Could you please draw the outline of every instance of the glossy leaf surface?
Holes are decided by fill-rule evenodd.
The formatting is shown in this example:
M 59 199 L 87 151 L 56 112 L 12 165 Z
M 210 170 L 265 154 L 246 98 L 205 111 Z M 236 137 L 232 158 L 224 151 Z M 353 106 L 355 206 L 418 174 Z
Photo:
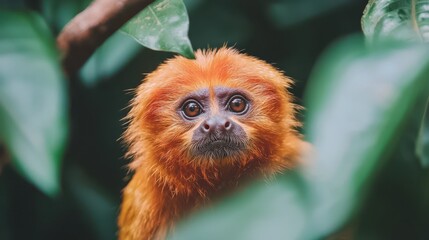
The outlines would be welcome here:
M 361 22 L 363 31 L 367 37 L 372 41 L 379 39 L 391 38 L 395 39 L 425 42 L 429 40 L 429 1 L 425 0 L 370 0 L 365 9 Z
M 183 4 L 182 0 L 158 0 L 148 6 L 126 24 L 122 29 L 125 32 L 134 38 L 138 42 L 144 46 L 151 49 L 156 50 L 175 52 L 180 54 L 188 58 L 193 58 L 194 56 L 192 47 L 187 35 L 188 34 L 189 22 L 188 16 L 185 5 Z

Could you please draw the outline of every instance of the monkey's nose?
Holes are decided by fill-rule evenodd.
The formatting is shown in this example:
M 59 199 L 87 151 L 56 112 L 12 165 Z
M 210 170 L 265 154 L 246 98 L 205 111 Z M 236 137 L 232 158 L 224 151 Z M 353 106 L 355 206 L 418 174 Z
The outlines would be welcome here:
M 206 120 L 201 124 L 201 127 L 202 131 L 207 133 L 214 132 L 227 132 L 227 131 L 231 130 L 232 126 L 231 122 L 228 118 L 220 116 L 213 116 Z

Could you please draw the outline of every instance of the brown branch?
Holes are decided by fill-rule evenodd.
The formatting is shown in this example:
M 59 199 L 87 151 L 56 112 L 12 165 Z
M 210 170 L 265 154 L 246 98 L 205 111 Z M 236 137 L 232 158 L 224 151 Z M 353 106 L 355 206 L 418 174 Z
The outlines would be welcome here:
M 131 18 L 155 0 L 96 0 L 82 12 L 73 18 L 64 28 L 57 38 L 57 44 L 61 53 L 63 68 L 66 74 L 70 75 L 74 74 L 103 42 Z

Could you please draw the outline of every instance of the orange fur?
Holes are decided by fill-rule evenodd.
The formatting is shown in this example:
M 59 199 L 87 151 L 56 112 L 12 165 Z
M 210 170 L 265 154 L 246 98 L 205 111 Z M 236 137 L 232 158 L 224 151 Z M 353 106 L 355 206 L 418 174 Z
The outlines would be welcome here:
M 292 81 L 270 65 L 253 57 L 242 54 L 230 48 L 222 48 L 217 50 L 197 51 L 195 61 L 178 56 L 167 61 L 146 77 L 144 83 L 138 87 L 128 116 L 129 126 L 123 137 L 129 146 L 128 157 L 133 159 L 129 167 L 136 173 L 124 190 L 119 223 L 119 238 L 123 240 L 146 239 L 163 239 L 173 227 L 173 223 L 191 211 L 207 203 L 212 199 L 228 189 L 234 188 L 244 179 L 255 176 L 271 176 L 275 173 L 294 166 L 304 143 L 295 129 L 301 125 L 295 118 L 296 107 L 291 101 L 291 96 L 285 89 L 291 86 Z M 191 156 L 189 150 L 192 134 L 199 124 L 185 124 L 177 112 L 177 107 L 186 94 L 202 88 L 212 89 L 217 86 L 242 89 L 251 97 L 252 109 L 244 119 L 234 119 L 245 131 L 249 139 L 249 145 L 243 153 L 223 159 L 201 159 Z

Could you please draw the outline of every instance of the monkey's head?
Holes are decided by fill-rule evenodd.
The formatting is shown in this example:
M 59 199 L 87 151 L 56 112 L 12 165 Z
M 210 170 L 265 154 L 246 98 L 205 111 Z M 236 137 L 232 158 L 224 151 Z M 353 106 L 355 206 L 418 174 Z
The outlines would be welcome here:
M 136 170 L 146 161 L 151 161 L 150 166 L 162 167 L 162 169 L 176 169 L 240 166 L 244 167 L 252 163 L 262 167 L 277 168 L 281 169 L 292 163 L 297 154 L 299 135 L 295 129 L 299 124 L 294 117 L 295 105 L 291 103 L 291 97 L 287 90 L 292 81 L 279 71 L 267 63 L 229 48 L 222 48 L 218 50 L 196 51 L 196 59 L 188 59 L 179 56 L 167 61 L 147 76 L 142 84 L 138 87 L 128 116 L 129 126 L 124 136 L 125 141 L 130 145 L 129 155 L 134 158 L 131 167 Z

